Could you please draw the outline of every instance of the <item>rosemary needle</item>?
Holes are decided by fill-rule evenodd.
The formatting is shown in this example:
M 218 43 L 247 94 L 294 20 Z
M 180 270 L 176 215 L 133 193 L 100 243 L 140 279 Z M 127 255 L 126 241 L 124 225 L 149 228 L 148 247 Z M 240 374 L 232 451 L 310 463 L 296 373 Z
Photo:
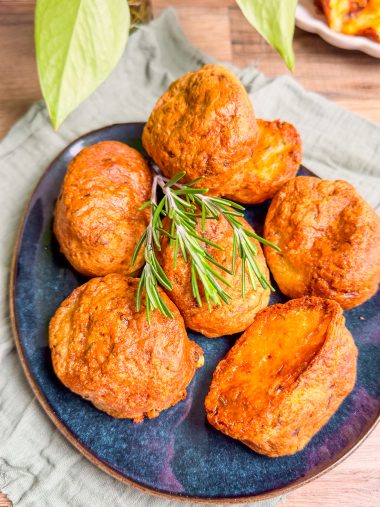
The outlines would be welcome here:
M 252 287 L 256 290 L 258 281 L 264 289 L 275 290 L 261 272 L 256 260 L 257 249 L 251 239 L 253 238 L 279 251 L 278 247 L 245 228 L 239 219 L 243 216 L 244 207 L 229 200 L 206 195 L 208 190 L 193 187 L 201 178 L 183 184 L 179 182 L 185 175 L 184 171 L 169 179 L 160 174 L 158 167 L 154 165 L 155 174 L 152 189 L 151 200 L 143 204 L 140 209 L 151 207 L 151 217 L 148 227 L 139 240 L 135 249 L 132 261 L 133 265 L 139 252 L 143 247 L 145 262 L 138 288 L 136 300 L 136 310 L 140 311 L 143 294 L 145 292 L 145 303 L 148 322 L 151 323 L 151 311 L 159 310 L 163 315 L 174 318 L 159 291 L 159 285 L 170 291 L 173 287 L 157 258 L 156 251 L 161 249 L 161 235 L 168 235 L 170 247 L 174 249 L 174 264 L 175 266 L 178 250 L 186 262 L 190 263 L 192 293 L 200 307 L 202 303 L 199 287 L 201 283 L 206 302 L 211 312 L 212 303 L 219 305 L 223 303 L 229 304 L 231 298 L 223 286 L 229 287 L 230 285 L 225 278 L 215 267 L 227 273 L 236 274 L 236 258 L 240 256 L 241 264 L 242 296 L 245 297 L 246 285 L 246 271 Z M 233 230 L 233 248 L 231 270 L 221 265 L 208 253 L 205 244 L 220 249 L 224 248 L 199 235 L 196 229 L 198 219 L 201 219 L 201 228 L 204 233 L 206 220 L 213 219 L 217 221 L 221 215 L 225 218 Z M 162 220 L 166 216 L 171 221 L 169 231 L 163 229 Z M 157 204 L 157 190 L 160 186 L 163 195 Z
M 173 319 L 173 315 L 160 294 L 158 287 L 160 285 L 168 290 L 172 290 L 172 285 L 158 261 L 155 251 L 155 246 L 160 250 L 160 229 L 162 229 L 162 224 L 160 216 L 161 212 L 156 200 L 157 180 L 154 178 L 152 189 L 151 200 L 143 204 L 140 209 L 151 208 L 151 215 L 149 225 L 141 237 L 136 247 L 133 255 L 131 264 L 134 265 L 139 252 L 144 244 L 144 254 L 145 264 L 140 279 L 137 291 L 136 300 L 136 311 L 140 311 L 143 292 L 145 290 L 145 304 L 148 323 L 151 324 L 151 310 L 155 311 L 158 308 L 163 315 Z

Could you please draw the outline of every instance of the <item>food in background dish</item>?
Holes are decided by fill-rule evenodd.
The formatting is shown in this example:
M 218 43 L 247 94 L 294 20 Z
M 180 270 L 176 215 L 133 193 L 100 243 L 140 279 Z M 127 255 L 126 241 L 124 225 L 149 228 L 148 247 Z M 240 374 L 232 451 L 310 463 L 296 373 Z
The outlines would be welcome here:
M 160 168 L 165 176 L 170 177 L 185 170 L 187 182 L 201 176 L 202 179 L 197 185 L 209 189 L 211 195 L 227 195 L 247 203 L 258 203 L 273 195 L 281 184 L 297 173 L 301 159 L 301 141 L 293 125 L 279 122 L 256 121 L 252 105 L 246 91 L 238 79 L 226 68 L 215 65 L 207 65 L 197 71 L 186 74 L 173 83 L 157 102 L 143 131 L 143 143 L 146 150 Z
M 264 231 L 264 237 L 281 247 L 281 252 L 268 248 L 263 248 L 270 269 L 281 291 L 289 297 L 295 298 L 305 295 L 313 295 L 336 300 L 345 310 L 359 305 L 376 293 L 380 279 L 380 218 L 368 203 L 362 199 L 352 185 L 344 181 L 330 181 L 312 177 L 297 177 L 286 183 L 273 199 L 266 217 Z
M 188 339 L 183 320 L 177 308 L 162 291 L 161 295 L 172 312 L 174 319 L 166 318 L 159 311 L 151 314 L 151 325 L 148 324 L 144 306 L 136 313 L 135 302 L 138 280 L 119 274 L 110 274 L 103 278 L 94 278 L 78 288 L 61 304 L 50 323 L 49 340 L 55 372 L 65 386 L 93 403 L 96 407 L 114 417 L 132 419 L 137 422 L 142 421 L 145 416 L 152 418 L 158 416 L 161 411 L 174 405 L 186 397 L 186 388 L 193 377 L 196 369 L 203 365 L 203 354 L 200 347 Z
M 205 403 L 208 421 L 220 431 L 241 441 L 256 452 L 272 457 L 289 455 L 301 450 L 327 422 L 354 387 L 356 376 L 357 350 L 352 337 L 346 327 L 341 307 L 333 301 L 311 296 L 268 307 L 258 313 L 253 323 L 240 338 L 217 367 Z
M 224 288 L 231 297 L 230 304 L 212 305 L 212 311 L 209 310 L 202 291 L 201 290 L 202 307 L 198 306 L 192 291 L 191 276 L 191 265 L 185 261 L 179 252 L 177 258 L 175 267 L 174 264 L 175 251 L 170 245 L 166 235 L 162 240 L 162 248 L 158 256 L 163 269 L 172 283 L 173 289 L 168 294 L 180 311 L 187 327 L 211 338 L 244 331 L 253 321 L 256 313 L 268 304 L 270 293 L 270 288 L 263 288 L 257 279 L 256 290 L 252 285 L 246 269 L 245 297 L 242 296 L 242 288 L 241 259 L 237 257 L 234 275 L 225 272 L 216 266 L 213 268 L 232 286 Z M 197 232 L 208 240 L 221 246 L 222 250 L 209 245 L 204 245 L 207 251 L 219 264 L 231 271 L 232 263 L 233 241 L 233 230 L 225 218 L 221 216 L 219 220 L 206 220 L 203 234 L 200 219 L 197 225 Z M 269 279 L 269 274 L 259 242 L 253 239 L 251 240 L 257 250 L 256 261 L 259 269 L 266 279 Z M 245 220 L 240 219 L 246 229 L 253 232 L 252 228 Z
M 132 269 L 131 263 L 132 255 L 138 240 L 149 222 L 149 210 L 139 211 L 141 204 L 150 198 L 152 179 L 151 173 L 146 161 L 139 152 L 122 143 L 114 141 L 104 141 L 84 149 L 70 162 L 56 206 L 54 220 L 54 231 L 63 253 L 76 270 L 88 276 L 100 276 L 116 272 L 133 275 L 145 262 L 141 253 Z
M 369 37 L 375 41 L 380 43 L 380 0 L 316 0 L 316 4 L 325 13 L 329 27 L 334 31 L 343 33 L 349 35 L 357 35 Z

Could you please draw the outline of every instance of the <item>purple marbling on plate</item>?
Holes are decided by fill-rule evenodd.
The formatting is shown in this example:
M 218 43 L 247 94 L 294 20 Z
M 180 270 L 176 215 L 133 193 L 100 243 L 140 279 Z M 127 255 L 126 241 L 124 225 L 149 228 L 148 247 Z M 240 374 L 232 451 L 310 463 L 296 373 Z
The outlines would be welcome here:
M 330 467 L 346 454 L 364 437 L 379 418 L 380 406 L 380 293 L 358 308 L 345 312 L 347 324 L 359 349 L 357 384 L 354 390 L 327 424 L 311 441 L 304 450 L 292 456 L 272 459 L 255 453 L 239 442 L 220 433 L 206 422 L 204 403 L 215 367 L 236 340 L 236 336 L 208 339 L 196 333 L 188 333 L 204 350 L 205 364 L 196 374 L 188 389 L 188 398 L 160 414 L 158 418 L 135 424 L 128 420 L 114 419 L 96 409 L 88 402 L 66 389 L 55 376 L 52 368 L 47 333 L 49 320 L 59 305 L 85 278 L 75 272 L 59 252 L 51 227 L 53 207 L 69 161 L 84 147 L 103 140 L 119 140 L 141 150 L 141 135 L 143 124 L 119 124 L 87 134 L 67 147 L 52 164 L 39 183 L 31 199 L 20 234 L 13 267 L 12 292 L 16 339 L 23 364 L 33 389 L 48 414 L 74 445 L 96 464 L 119 479 L 154 492 L 176 497 L 221 502 L 226 500 L 241 501 L 279 493 L 282 488 L 288 488 L 308 480 Z M 246 218 L 261 234 L 268 203 L 246 208 Z M 271 303 L 282 302 L 287 299 L 278 291 L 271 296 Z M 311 174 L 306 170 L 302 169 L 300 174 Z

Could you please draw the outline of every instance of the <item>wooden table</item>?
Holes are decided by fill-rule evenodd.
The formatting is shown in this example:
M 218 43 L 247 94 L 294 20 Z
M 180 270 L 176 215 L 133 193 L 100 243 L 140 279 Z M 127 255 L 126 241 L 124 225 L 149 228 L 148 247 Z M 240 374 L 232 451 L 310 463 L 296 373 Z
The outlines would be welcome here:
M 343 106 L 375 122 L 380 122 L 380 61 L 358 52 L 349 52 L 331 47 L 317 36 L 296 30 L 294 45 L 296 56 L 296 68 L 294 75 L 306 88 L 322 94 Z M 241 66 L 254 63 L 263 72 L 270 76 L 288 73 L 280 58 L 257 34 L 244 19 L 233 0 L 153 0 L 155 16 L 168 5 L 175 6 L 183 29 L 193 44 L 214 57 Z M 36 72 L 33 45 L 33 0 L 0 0 L 0 136 L 4 135 L 12 125 L 40 95 Z M 380 427 L 379 425 L 358 450 L 344 462 L 324 476 L 289 494 L 282 505 L 286 507 L 294 506 L 311 507 L 378 507 L 380 503 Z

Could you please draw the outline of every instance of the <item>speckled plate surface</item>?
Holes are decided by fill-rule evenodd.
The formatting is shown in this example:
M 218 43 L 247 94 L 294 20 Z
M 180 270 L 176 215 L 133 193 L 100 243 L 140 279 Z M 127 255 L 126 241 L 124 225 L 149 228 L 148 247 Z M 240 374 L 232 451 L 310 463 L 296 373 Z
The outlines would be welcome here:
M 190 332 L 190 337 L 204 349 L 205 366 L 197 372 L 189 387 L 187 399 L 164 412 L 157 418 L 137 425 L 128 420 L 113 419 L 64 387 L 54 375 L 48 345 L 48 322 L 63 299 L 87 279 L 74 271 L 60 253 L 52 233 L 52 212 L 68 163 L 83 147 L 105 140 L 119 140 L 141 150 L 142 123 L 114 125 L 85 135 L 67 147 L 51 165 L 43 176 L 33 194 L 25 214 L 15 250 L 11 281 L 11 304 L 15 337 L 22 364 L 32 388 L 47 414 L 73 445 L 98 467 L 120 480 L 150 492 L 184 500 L 218 502 L 242 502 L 276 495 L 310 480 L 333 466 L 353 450 L 372 429 L 380 416 L 380 293 L 359 308 L 346 312 L 347 325 L 354 337 L 359 350 L 358 377 L 354 392 L 348 397 L 328 424 L 316 435 L 305 449 L 294 456 L 271 459 L 255 453 L 242 444 L 218 432 L 205 421 L 204 399 L 209 387 L 215 366 L 233 344 L 237 336 L 212 339 Z M 260 233 L 268 203 L 248 208 L 246 217 Z M 273 295 L 271 303 L 286 300 L 278 291 Z

